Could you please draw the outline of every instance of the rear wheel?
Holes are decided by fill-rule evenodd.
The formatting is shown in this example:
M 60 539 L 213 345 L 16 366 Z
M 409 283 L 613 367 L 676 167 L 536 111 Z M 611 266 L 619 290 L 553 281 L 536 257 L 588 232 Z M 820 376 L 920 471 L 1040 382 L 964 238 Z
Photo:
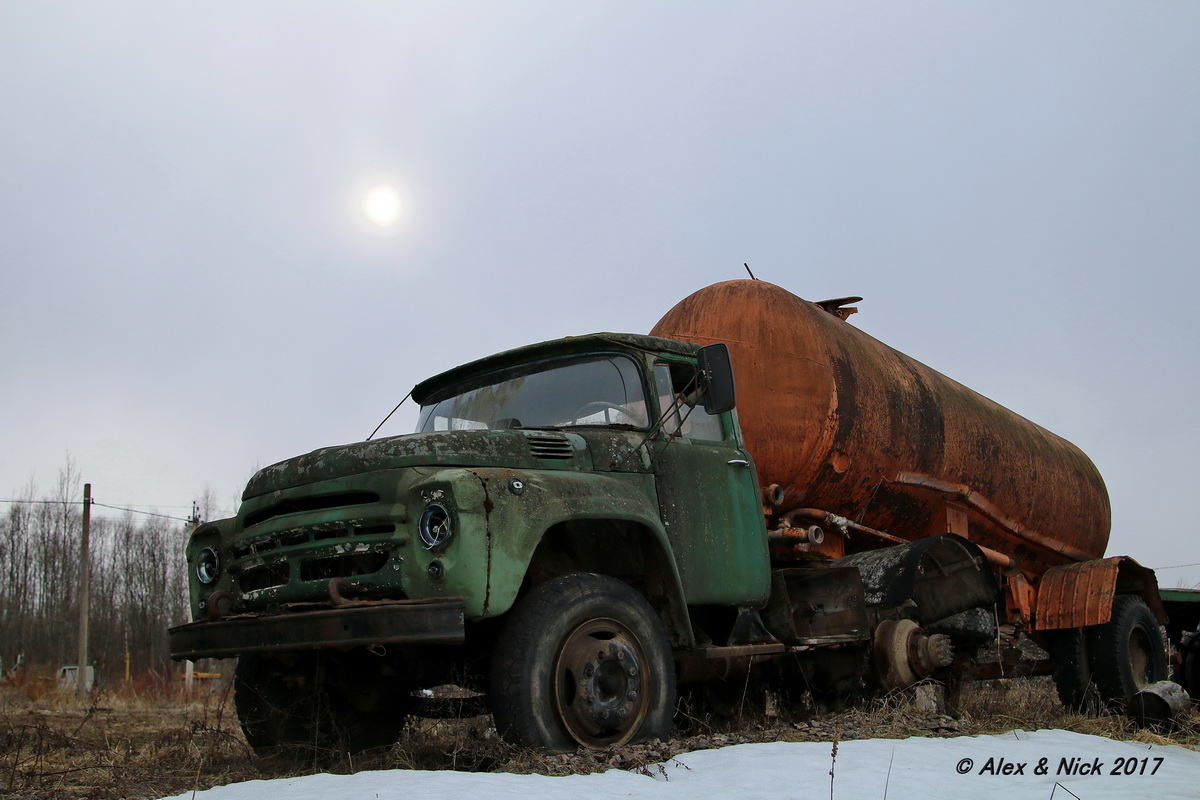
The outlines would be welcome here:
M 1166 679 L 1168 673 L 1166 650 L 1157 619 L 1139 595 L 1118 595 L 1113 602 L 1112 616 L 1110 622 L 1087 629 L 1087 644 L 1092 675 L 1101 698 L 1110 704 L 1123 705 L 1137 692 L 1151 683 Z
M 1083 628 L 1047 631 L 1046 646 L 1054 666 L 1054 679 L 1059 699 L 1065 707 L 1079 711 L 1096 710 L 1100 701 L 1093 678 L 1088 649 L 1088 638 Z
M 583 747 L 596 749 L 669 735 L 675 700 L 674 669 L 667 637 L 650 604 L 635 589 L 616 579 L 598 574 L 572 574 L 544 582 L 518 603 L 503 628 L 493 656 L 490 696 L 497 729 L 506 739 L 517 744 L 560 752 Z

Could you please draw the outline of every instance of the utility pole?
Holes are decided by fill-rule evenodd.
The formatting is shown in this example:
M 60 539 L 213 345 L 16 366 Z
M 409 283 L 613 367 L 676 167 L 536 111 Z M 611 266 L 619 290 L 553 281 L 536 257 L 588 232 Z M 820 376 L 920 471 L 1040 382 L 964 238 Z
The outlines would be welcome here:
M 190 659 L 185 661 L 185 691 L 187 698 L 191 697 L 193 689 L 195 666 L 194 662 Z M 200 523 L 199 510 L 196 502 L 193 500 L 192 514 L 190 522 L 191 526 L 191 531 L 194 532 Z M 189 623 L 193 621 L 191 615 L 191 604 L 189 598 L 186 620 Z
M 82 524 L 80 581 L 79 630 L 77 672 L 77 692 L 82 695 L 87 691 L 87 677 L 89 602 L 90 565 L 89 555 L 91 484 L 86 482 L 84 489 Z

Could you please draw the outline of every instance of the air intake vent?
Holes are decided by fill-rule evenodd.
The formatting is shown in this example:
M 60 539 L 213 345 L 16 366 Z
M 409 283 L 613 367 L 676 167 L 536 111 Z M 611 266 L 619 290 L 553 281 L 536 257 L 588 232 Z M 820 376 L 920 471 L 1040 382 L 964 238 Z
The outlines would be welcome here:
M 532 455 L 538 458 L 565 460 L 572 458 L 573 454 L 573 447 L 571 442 L 565 434 L 549 432 L 530 432 L 525 433 Z

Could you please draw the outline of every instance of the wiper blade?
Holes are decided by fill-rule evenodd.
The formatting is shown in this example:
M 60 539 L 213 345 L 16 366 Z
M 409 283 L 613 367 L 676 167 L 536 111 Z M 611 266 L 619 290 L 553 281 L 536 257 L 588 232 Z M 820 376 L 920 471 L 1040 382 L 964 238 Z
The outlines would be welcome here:
M 634 424 L 626 423 L 600 422 L 594 422 L 592 423 L 584 423 L 574 424 L 567 427 L 576 428 L 591 428 L 614 429 L 636 431 L 641 431 L 645 429 Z

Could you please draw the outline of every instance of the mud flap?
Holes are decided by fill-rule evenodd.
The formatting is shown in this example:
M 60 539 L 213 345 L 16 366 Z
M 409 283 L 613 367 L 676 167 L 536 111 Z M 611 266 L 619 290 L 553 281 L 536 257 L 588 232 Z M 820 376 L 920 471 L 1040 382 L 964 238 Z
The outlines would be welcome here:
M 913 618 L 924 627 L 976 609 L 991 609 L 998 603 L 1000 595 L 998 583 L 983 553 L 972 542 L 951 533 L 912 542 L 851 555 L 832 562 L 837 567 L 855 567 L 860 572 L 868 606 L 882 610 L 900 610 L 900 616 Z

